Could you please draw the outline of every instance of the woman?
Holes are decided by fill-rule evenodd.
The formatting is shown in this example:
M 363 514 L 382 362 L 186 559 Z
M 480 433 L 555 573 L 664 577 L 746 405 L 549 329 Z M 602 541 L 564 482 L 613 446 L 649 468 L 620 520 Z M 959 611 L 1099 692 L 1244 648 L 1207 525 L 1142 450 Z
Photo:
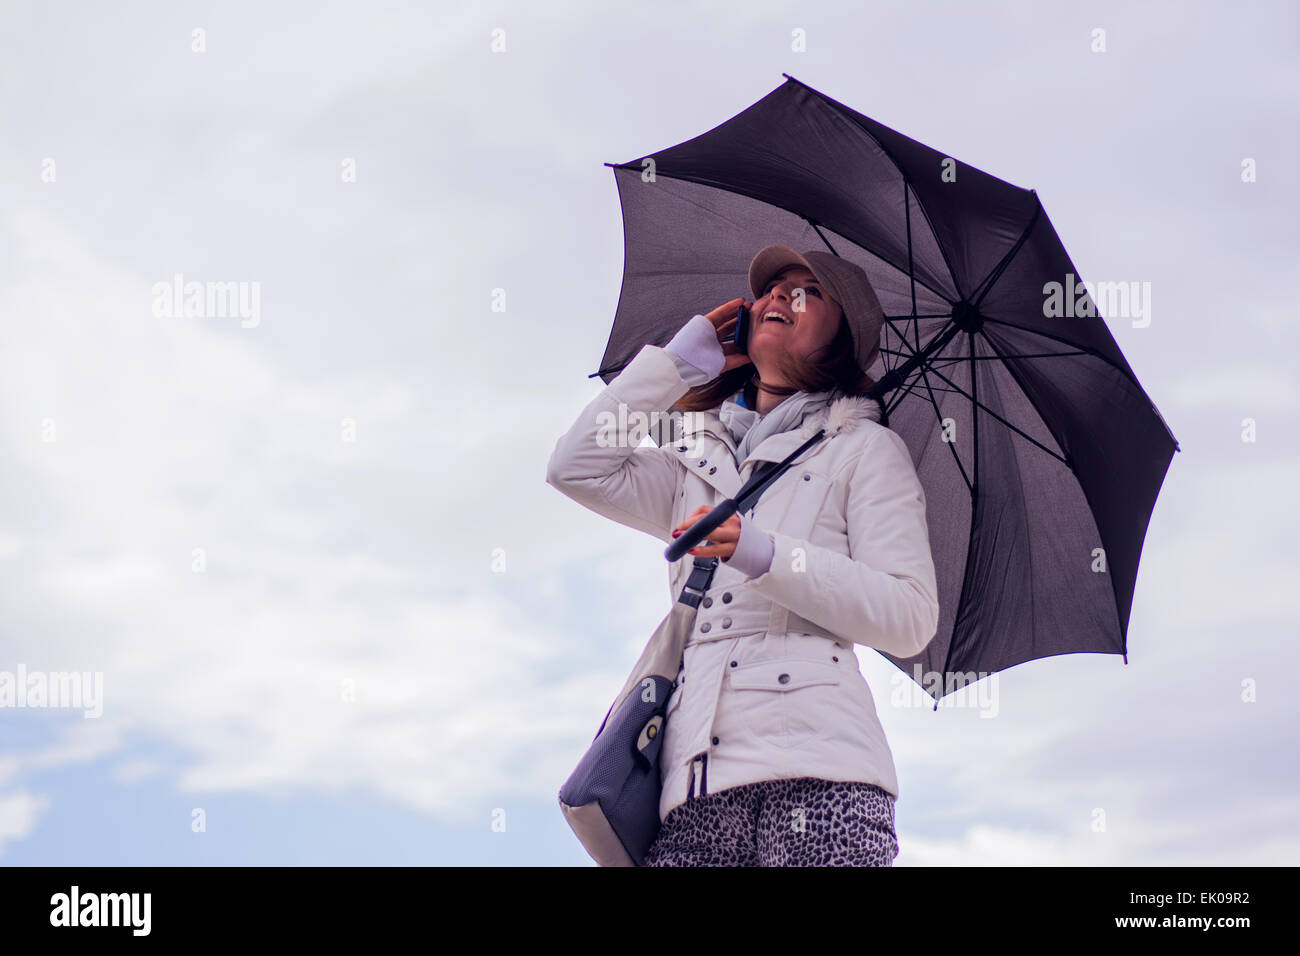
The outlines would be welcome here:
M 938 629 L 938 599 L 921 486 L 905 442 L 881 423 L 883 406 L 865 394 L 872 382 L 865 372 L 878 357 L 883 311 L 864 271 L 838 256 L 771 245 L 757 253 L 748 269 L 753 302 L 738 298 L 690 320 L 666 347 L 646 345 L 558 441 L 548 468 L 548 482 L 589 509 L 668 542 L 734 494 L 757 464 L 785 459 L 820 427 L 830 436 L 803 453 L 745 515 L 733 515 L 689 554 L 720 559 L 686 645 L 676 688 L 668 701 L 662 748 L 661 828 L 646 865 L 891 865 L 898 851 L 893 815 L 899 787 L 890 751 L 851 643 L 905 657 L 920 654 Z M 608 439 L 608 422 L 672 408 L 689 412 L 683 440 L 658 448 Z M 751 307 L 747 355 L 731 343 L 740 302 Z M 676 601 L 694 561 L 684 558 L 669 566 L 671 597 Z

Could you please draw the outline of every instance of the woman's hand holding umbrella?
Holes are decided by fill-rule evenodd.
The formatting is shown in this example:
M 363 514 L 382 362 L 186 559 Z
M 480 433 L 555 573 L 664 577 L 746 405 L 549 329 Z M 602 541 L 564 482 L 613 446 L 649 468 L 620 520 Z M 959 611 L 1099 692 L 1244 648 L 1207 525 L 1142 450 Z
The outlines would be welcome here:
M 689 554 L 701 557 L 717 557 L 722 560 L 729 559 L 734 553 L 740 536 L 740 515 L 733 514 L 710 532 L 708 540 L 703 544 L 689 550 Z M 700 506 L 675 529 L 672 534 L 675 539 L 714 509 L 707 506 Z

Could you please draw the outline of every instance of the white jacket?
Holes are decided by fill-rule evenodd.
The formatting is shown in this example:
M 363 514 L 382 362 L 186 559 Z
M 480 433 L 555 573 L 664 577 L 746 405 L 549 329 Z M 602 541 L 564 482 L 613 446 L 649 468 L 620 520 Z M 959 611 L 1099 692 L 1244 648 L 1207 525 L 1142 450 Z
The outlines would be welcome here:
M 800 427 L 769 436 L 737 464 L 733 437 L 714 411 L 685 415 L 689 431 L 683 441 L 667 447 L 637 446 L 638 439 L 610 442 L 610 424 L 666 411 L 689 390 L 672 351 L 647 344 L 558 440 L 548 466 L 547 482 L 590 510 L 670 543 L 672 530 L 698 508 L 734 496 L 756 463 L 782 460 L 822 426 L 832 435 L 806 451 L 763 493 L 752 513 L 742 516 L 743 533 L 752 522 L 771 535 L 774 546 L 770 570 L 751 578 L 720 560 L 686 647 L 677 687 L 669 699 L 662 751 L 663 785 L 659 817 L 690 798 L 762 780 L 807 776 L 876 784 L 897 797 L 899 789 L 892 756 L 851 642 L 905 658 L 919 655 L 937 631 L 939 603 L 926 519 L 926 501 L 906 444 L 896 433 L 880 425 L 875 400 L 843 396 L 809 416 Z M 690 554 L 669 565 L 670 599 L 676 602 L 694 562 Z

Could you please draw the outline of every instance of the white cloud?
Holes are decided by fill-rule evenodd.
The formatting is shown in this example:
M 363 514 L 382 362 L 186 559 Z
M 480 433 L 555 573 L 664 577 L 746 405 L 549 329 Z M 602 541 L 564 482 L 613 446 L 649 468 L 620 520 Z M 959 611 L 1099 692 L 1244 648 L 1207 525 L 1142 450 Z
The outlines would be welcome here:
M 1263 352 L 1250 355 L 1250 360 L 1229 360 L 1213 366 L 1181 369 L 1177 374 L 1166 378 L 1159 389 L 1159 407 L 1172 416 L 1177 409 L 1195 413 L 1209 409 L 1239 412 L 1241 416 L 1273 417 L 1300 409 L 1300 382 L 1289 364 L 1274 361 L 1275 356 Z
M 1002 828 L 982 825 L 969 828 L 958 841 L 946 841 L 908 834 L 900 830 L 899 838 L 900 852 L 895 861 L 895 866 L 1071 866 L 1106 865 L 1105 834 L 1094 834 L 1092 839 L 1070 839 L 1062 835 L 1049 835 L 1016 828 Z
M 0 793 L 0 856 L 3 856 L 5 845 L 10 842 L 22 839 L 32 832 L 49 803 L 48 799 L 25 791 L 17 791 L 9 793 Z
M 560 673 L 589 636 L 529 615 L 505 595 L 541 576 L 530 553 L 566 540 L 544 521 L 520 532 L 502 524 L 492 501 L 509 514 L 512 492 L 527 481 L 513 445 L 488 441 L 480 422 L 433 422 L 440 457 L 406 457 L 402 439 L 427 427 L 411 385 L 357 374 L 351 381 L 311 385 L 268 356 L 261 338 L 199 320 L 156 319 L 148 313 L 147 283 L 116 268 L 52 220 L 15 210 L 27 229 L 26 258 L 50 263 L 47 274 L 14 281 L 3 294 L 8 311 L 21 317 L 0 360 L 0 399 L 10 411 L 2 440 L 30 523 L 5 537 L 6 574 L 25 583 L 10 607 L 8 653 L 32 666 L 73 667 L 104 672 L 104 717 L 65 727 L 61 743 L 18 757 L 18 774 L 103 755 L 137 734 L 165 741 L 191 757 L 170 775 L 183 788 L 208 792 L 289 787 L 369 789 L 444 818 L 478 814 L 480 797 L 558 788 L 550 747 L 594 732 L 593 700 L 614 694 L 624 675 L 591 670 L 545 683 L 536 676 L 544 665 Z M 355 446 L 339 441 L 339 416 L 345 409 L 360 422 Z M 538 461 L 531 496 L 559 503 Z M 492 547 L 507 545 L 507 574 L 491 573 Z M 58 440 L 41 442 L 39 423 L 54 418 Z M 205 549 L 206 574 L 191 571 L 193 548 Z M 479 456 L 480 476 L 464 470 L 468 452 Z

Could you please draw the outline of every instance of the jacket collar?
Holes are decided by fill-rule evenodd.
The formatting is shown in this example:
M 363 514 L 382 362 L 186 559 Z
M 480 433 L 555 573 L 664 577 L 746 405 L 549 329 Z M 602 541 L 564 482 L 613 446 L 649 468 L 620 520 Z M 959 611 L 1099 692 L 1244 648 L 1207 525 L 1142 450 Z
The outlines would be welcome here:
M 826 438 L 853 430 L 864 420 L 880 422 L 880 407 L 876 400 L 868 397 L 840 395 L 814 413 L 806 417 L 800 426 L 766 438 L 751 452 L 741 464 L 742 468 L 750 461 L 780 461 L 821 429 L 825 430 Z M 818 451 L 823 443 L 819 442 L 795 459 L 795 463 L 803 461 Z
M 793 463 L 801 463 L 817 453 L 831 436 L 851 431 L 865 421 L 880 422 L 881 412 L 879 403 L 871 397 L 840 395 L 805 417 L 800 426 L 766 437 L 740 462 L 736 461 L 736 441 L 731 429 L 722 418 L 726 415 L 734 424 L 738 413 L 753 413 L 728 400 L 719 409 L 684 413 L 684 437 L 670 447 L 681 461 L 728 497 L 734 497 L 756 461 L 781 461 L 821 429 L 825 429 L 826 437 L 804 451 Z M 726 455 L 716 445 L 698 440 L 705 435 L 712 436 L 728 450 Z

